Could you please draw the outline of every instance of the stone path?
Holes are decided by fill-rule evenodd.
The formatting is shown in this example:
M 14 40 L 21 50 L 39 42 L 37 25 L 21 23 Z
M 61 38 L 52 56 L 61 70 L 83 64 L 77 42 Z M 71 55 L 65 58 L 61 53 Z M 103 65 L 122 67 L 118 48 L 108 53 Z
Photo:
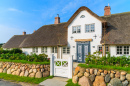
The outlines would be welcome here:
M 65 86 L 67 83 L 68 78 L 56 77 L 55 77 L 51 79 L 48 79 L 44 81 L 39 84 L 41 86 Z

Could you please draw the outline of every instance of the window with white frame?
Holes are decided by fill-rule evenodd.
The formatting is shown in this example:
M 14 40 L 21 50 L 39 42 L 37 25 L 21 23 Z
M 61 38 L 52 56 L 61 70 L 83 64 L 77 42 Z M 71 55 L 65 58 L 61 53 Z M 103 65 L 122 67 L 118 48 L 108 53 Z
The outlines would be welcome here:
M 41 53 L 47 53 L 47 47 L 42 47 L 41 49 Z
M 129 46 L 117 46 L 117 54 L 121 54 L 128 55 L 129 53 Z
M 52 53 L 57 53 L 57 47 L 52 47 Z
M 38 53 L 38 47 L 35 47 L 31 50 L 35 53 Z
M 72 29 L 72 33 L 80 33 L 81 31 L 81 26 L 73 26 Z
M 68 47 L 63 47 L 63 54 L 69 54 L 70 52 L 70 48 Z
M 95 24 L 86 24 L 85 27 L 85 32 L 95 32 Z

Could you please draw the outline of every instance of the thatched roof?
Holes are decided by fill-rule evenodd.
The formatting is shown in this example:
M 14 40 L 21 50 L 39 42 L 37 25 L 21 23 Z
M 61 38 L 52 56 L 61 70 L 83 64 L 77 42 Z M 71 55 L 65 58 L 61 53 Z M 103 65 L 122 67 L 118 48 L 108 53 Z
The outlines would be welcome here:
M 105 40 L 105 44 L 130 44 L 130 12 L 126 12 L 128 13 L 113 14 L 111 16 L 105 17 L 106 16 L 100 17 L 106 20 L 107 22 L 107 27 L 106 31 L 107 33 L 102 39 L 101 43 L 104 43 Z
M 50 46 L 55 46 L 59 45 L 62 46 L 67 45 L 67 29 L 64 28 L 64 25 L 67 23 L 58 23 L 60 24 L 45 25 L 40 28 L 32 34 L 21 43 L 20 47 L 35 47 Z
M 14 35 L 9 41 L 2 46 L 2 48 L 19 48 L 20 44 L 22 43 L 24 39 L 28 37 L 30 35 Z

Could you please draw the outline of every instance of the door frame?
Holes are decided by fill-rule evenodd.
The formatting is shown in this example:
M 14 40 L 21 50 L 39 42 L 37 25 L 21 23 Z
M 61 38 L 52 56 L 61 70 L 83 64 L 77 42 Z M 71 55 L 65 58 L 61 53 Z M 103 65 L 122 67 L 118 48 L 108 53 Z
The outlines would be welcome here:
M 76 51 L 77 55 L 76 53 L 77 57 L 77 62 L 81 63 L 85 63 L 85 61 L 84 58 L 85 60 L 84 55 L 84 47 L 83 49 L 84 45 L 88 45 L 88 53 L 90 53 L 90 41 L 86 41 L 88 42 L 76 42 Z M 81 44 L 82 46 L 82 53 L 83 51 L 82 56 L 82 61 L 78 61 L 79 57 L 78 59 L 78 45 Z

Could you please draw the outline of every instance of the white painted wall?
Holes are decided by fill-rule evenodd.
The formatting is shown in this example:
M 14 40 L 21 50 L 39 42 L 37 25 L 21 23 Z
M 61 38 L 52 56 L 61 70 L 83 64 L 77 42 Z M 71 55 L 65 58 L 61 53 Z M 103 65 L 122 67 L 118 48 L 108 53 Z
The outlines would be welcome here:
M 90 44 L 90 48 L 91 54 L 97 50 L 98 50 L 98 45 L 102 45 L 100 44 L 102 33 L 102 25 L 101 21 L 100 21 L 96 18 L 94 17 L 86 11 L 81 11 L 71 23 L 68 27 L 68 46 L 70 46 L 71 57 L 72 55 L 73 57 L 74 58 L 72 59 L 77 60 L 76 53 L 77 48 L 76 50 L 76 44 L 75 39 L 93 39 L 92 43 L 91 41 Z M 95 23 L 95 32 L 89 32 L 85 33 L 85 24 L 93 24 L 91 23 Z M 72 26 L 76 26 L 79 25 L 81 26 L 81 33 L 78 33 L 72 34 Z M 80 18 L 81 15 L 85 15 L 85 18 Z M 95 40 L 95 37 L 92 36 L 95 36 L 96 33 L 97 37 Z M 72 41 L 71 38 L 71 37 L 74 37 Z M 75 48 L 72 47 L 75 46 Z M 95 46 L 95 48 L 92 47 Z
M 53 54 L 54 56 L 57 57 L 57 53 L 52 53 L 52 47 L 47 47 L 47 53 L 44 54 L 48 55 L 48 58 L 50 58 L 52 55 Z M 67 59 L 68 57 L 70 57 L 70 54 L 63 54 L 61 50 L 62 47 L 59 47 L 59 50 L 60 52 L 59 53 L 61 54 L 59 56 L 60 56 L 60 59 L 62 57 L 63 59 Z M 31 55 L 32 52 L 32 48 L 22 48 L 23 53 L 25 53 L 26 55 L 28 54 Z M 38 55 L 38 54 L 43 54 L 41 53 L 41 47 L 38 47 L 38 53 L 36 53 Z M 62 53 L 62 54 L 61 53 Z M 62 55 L 62 56 L 61 56 Z

